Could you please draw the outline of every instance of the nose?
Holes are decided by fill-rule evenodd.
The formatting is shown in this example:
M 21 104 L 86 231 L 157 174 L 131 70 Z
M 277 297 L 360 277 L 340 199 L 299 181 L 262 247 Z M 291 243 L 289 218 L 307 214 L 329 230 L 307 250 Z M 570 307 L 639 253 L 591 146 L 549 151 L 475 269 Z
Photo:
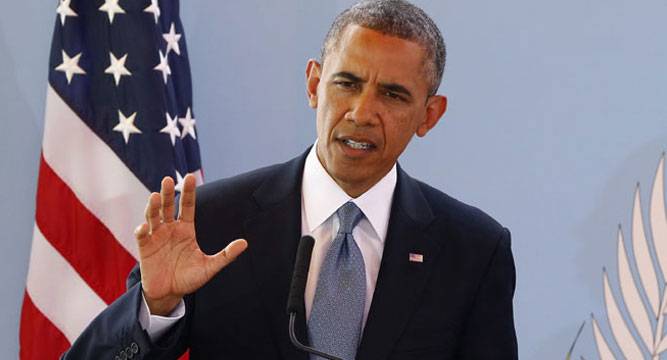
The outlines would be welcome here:
M 380 112 L 379 104 L 375 96 L 370 89 L 365 89 L 353 100 L 351 109 L 346 114 L 345 118 L 350 121 L 354 122 L 356 125 L 361 127 L 366 126 L 372 126 L 378 123 L 379 115 L 379 110 Z

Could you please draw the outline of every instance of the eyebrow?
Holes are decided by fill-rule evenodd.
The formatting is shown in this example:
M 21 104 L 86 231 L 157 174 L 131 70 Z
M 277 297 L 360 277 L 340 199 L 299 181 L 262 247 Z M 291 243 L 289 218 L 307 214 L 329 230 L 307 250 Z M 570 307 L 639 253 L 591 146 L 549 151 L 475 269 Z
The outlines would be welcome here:
M 412 98 L 412 94 L 407 88 L 402 85 L 394 83 L 385 83 L 380 85 L 380 87 L 386 90 L 402 94 L 411 98 Z M 345 71 L 334 73 L 333 78 L 341 77 L 353 82 L 363 82 L 363 79 L 356 75 L 352 73 Z
M 362 82 L 363 80 L 359 77 L 349 72 L 344 71 L 336 73 L 333 76 L 334 78 L 339 77 L 345 78 L 351 81 L 356 82 Z
M 383 89 L 391 91 L 391 92 L 400 93 L 410 98 L 412 98 L 412 94 L 411 93 L 408 89 L 401 85 L 392 83 L 388 83 L 390 84 L 382 84 L 380 85 Z

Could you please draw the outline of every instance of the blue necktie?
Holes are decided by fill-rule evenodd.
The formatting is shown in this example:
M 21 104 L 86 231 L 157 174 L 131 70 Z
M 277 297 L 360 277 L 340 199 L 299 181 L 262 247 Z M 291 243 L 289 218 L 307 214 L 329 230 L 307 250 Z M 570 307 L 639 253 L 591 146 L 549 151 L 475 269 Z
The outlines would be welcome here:
M 352 235 L 353 229 L 363 216 L 361 211 L 353 202 L 347 202 L 336 211 L 340 222 L 339 230 L 328 251 L 320 270 L 319 278 L 308 323 L 308 333 L 311 344 L 315 349 L 331 354 L 346 360 L 354 360 L 361 337 L 362 331 L 362 321 L 365 307 L 366 287 L 365 267 L 362 254 Z M 319 356 L 311 356 L 311 360 L 320 360 Z

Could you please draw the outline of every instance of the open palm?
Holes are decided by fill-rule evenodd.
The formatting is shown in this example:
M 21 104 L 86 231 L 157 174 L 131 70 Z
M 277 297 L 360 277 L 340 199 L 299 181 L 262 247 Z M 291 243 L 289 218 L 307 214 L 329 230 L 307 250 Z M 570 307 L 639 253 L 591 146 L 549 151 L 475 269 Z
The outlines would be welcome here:
M 189 175 L 184 178 L 183 190 L 181 194 L 178 219 L 174 219 L 174 180 L 166 176 L 162 181 L 161 192 L 150 195 L 146 209 L 146 222 L 137 228 L 136 235 L 139 250 L 142 285 L 145 298 L 152 314 L 159 315 L 167 315 L 175 308 L 184 295 L 194 292 L 205 284 L 219 271 L 235 259 L 247 246 L 246 240 L 235 240 L 217 254 L 209 255 L 202 252 L 197 243 L 194 222 L 195 200 L 195 176 Z

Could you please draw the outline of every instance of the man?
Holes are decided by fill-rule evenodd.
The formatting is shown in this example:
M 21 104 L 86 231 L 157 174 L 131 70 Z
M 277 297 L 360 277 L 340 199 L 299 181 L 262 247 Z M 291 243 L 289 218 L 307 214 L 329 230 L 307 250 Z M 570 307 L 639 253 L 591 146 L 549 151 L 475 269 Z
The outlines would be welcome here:
M 306 314 L 299 314 L 297 336 L 319 349 L 347 359 L 513 359 L 517 357 L 512 305 L 515 276 L 508 231 L 485 214 L 409 177 L 396 163 L 414 134 L 423 137 L 436 125 L 446 109 L 447 99 L 436 94 L 444 70 L 445 50 L 441 34 L 430 18 L 420 9 L 402 0 L 382 0 L 360 3 L 339 14 L 326 37 L 320 61 L 310 60 L 305 71 L 309 105 L 317 111 L 317 142 L 310 150 L 293 160 L 199 187 L 195 203 L 194 178 L 186 176 L 178 218 L 174 220 L 174 182 L 165 177 L 160 194 L 151 194 L 146 211 L 146 222 L 136 230 L 141 270 L 131 273 L 127 292 L 98 316 L 63 358 L 176 358 L 188 348 L 193 359 L 305 359 L 309 358 L 290 344 L 285 306 L 299 236 L 311 233 L 316 239 L 305 295 Z

